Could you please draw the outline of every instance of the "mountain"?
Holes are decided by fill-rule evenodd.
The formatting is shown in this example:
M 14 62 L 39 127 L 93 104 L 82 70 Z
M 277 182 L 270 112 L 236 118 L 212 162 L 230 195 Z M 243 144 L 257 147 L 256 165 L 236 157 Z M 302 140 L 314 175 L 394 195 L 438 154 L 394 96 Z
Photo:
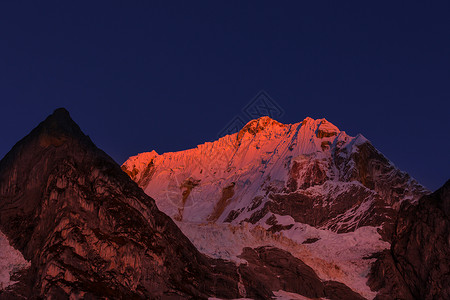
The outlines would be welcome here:
M 236 299 L 391 299 L 423 299 L 448 298 L 449 226 L 449 182 L 441 189 L 431 194 L 407 174 L 399 170 L 362 136 L 351 137 L 324 119 L 316 120 L 308 118 L 297 124 L 282 124 L 266 117 L 251 121 L 239 132 L 189 150 L 159 155 L 153 151 L 130 158 L 121 168 L 84 134 L 65 109 L 58 109 L 16 145 L 0 162 L 0 299 Z
M 58 109 L 16 145 L 0 162 L 0 286 L 0 299 L 223 299 L 232 299 L 246 297 L 253 299 L 285 299 L 289 297 L 325 298 L 335 300 L 364 298 L 343 283 L 320 278 L 312 268 L 289 252 L 272 246 L 250 247 L 243 248 L 239 255 L 240 262 L 213 258 L 199 252 L 172 220 L 158 209 L 154 201 L 106 154 L 95 146 L 72 119 L 66 109 Z
M 200 254 L 169 217 L 158 210 L 153 200 L 134 183 L 107 154 L 97 148 L 72 120 L 66 110 L 58 109 L 12 149 L 0 162 L 0 228 L 10 244 L 3 239 L 1 252 L 12 253 L 11 246 L 17 249 L 23 256 L 15 254 L 6 257 L 15 271 L 20 267 L 0 290 L 0 299 L 15 299 L 19 298 L 74 299 L 182 299 L 188 298 L 203 299 L 213 296 L 228 298 L 239 297 L 239 273 L 234 264 L 212 259 Z M 260 290 L 259 295 L 271 295 L 270 291 Z
M 121 167 L 148 193 L 156 199 L 158 207 L 176 220 L 192 222 L 227 222 L 238 224 L 244 221 L 255 224 L 267 222 L 267 216 L 278 215 L 290 216 L 294 221 L 339 232 L 348 232 L 362 226 L 383 226 L 383 235 L 387 241 L 392 231 L 392 216 L 404 201 L 414 202 L 428 192 L 407 174 L 399 170 L 361 135 L 351 137 L 326 120 L 306 118 L 303 122 L 295 124 L 282 124 L 267 117 L 263 117 L 250 122 L 239 132 L 185 151 L 165 153 L 160 156 L 154 151 L 129 158 Z M 274 231 L 281 224 L 272 217 L 271 222 Z
M 271 245 L 283 249 L 301 259 L 317 273 L 321 279 L 343 282 L 366 298 L 374 298 L 377 294 L 367 286 L 367 275 L 376 259 L 373 255 L 390 247 L 398 212 L 403 203 L 415 204 L 423 196 L 430 193 L 407 174 L 398 169 L 362 135 L 350 136 L 325 119 L 316 120 L 308 118 L 297 124 L 282 124 L 268 117 L 262 117 L 248 123 L 238 132 L 184 151 L 157 154 L 156 150 L 131 157 L 122 165 L 122 169 L 149 195 L 154 198 L 159 209 L 171 216 L 199 250 L 214 257 L 232 260 L 238 263 L 244 248 Z

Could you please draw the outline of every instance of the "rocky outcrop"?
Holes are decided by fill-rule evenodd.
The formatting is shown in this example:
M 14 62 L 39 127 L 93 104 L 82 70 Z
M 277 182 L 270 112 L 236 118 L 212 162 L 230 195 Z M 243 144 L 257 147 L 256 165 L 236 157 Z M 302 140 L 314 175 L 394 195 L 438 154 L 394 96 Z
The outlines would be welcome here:
M 314 271 L 300 260 L 294 257 L 288 252 L 276 248 L 268 247 L 260 247 L 255 249 L 248 248 L 244 248 L 240 257 L 246 260 L 249 264 L 240 266 L 240 271 L 244 281 L 251 281 L 257 279 L 261 282 L 264 282 L 272 291 L 283 290 L 298 293 L 310 298 L 325 297 L 324 287 L 321 281 Z M 247 296 L 254 297 L 254 295 L 248 293 Z M 256 278 L 248 274 L 256 274 Z
M 301 260 L 292 256 L 289 252 L 273 247 L 259 247 L 254 249 L 250 248 L 244 248 L 240 257 L 246 260 L 247 264 L 240 264 L 239 271 L 243 280 L 247 286 L 253 287 L 247 290 L 247 297 L 251 297 L 257 299 L 261 298 L 260 291 L 266 289 L 274 291 L 282 290 L 299 294 L 309 298 L 318 298 L 322 297 L 333 300 L 360 300 L 365 299 L 345 285 L 341 283 L 333 281 L 328 281 L 322 282 L 315 272 Z M 254 284 L 256 282 L 264 283 L 260 286 Z
M 0 162 L 0 229 L 32 265 L 23 273 L 19 283 L 0 293 L 0 298 L 12 298 L 16 297 L 75 298 L 92 299 L 102 297 L 113 299 L 152 299 L 159 298 L 182 299 L 186 298 L 205 299 L 211 296 L 226 298 L 239 298 L 239 276 L 235 265 L 221 260 L 213 260 L 199 253 L 168 216 L 158 210 L 153 200 L 138 187 L 109 156 L 97 148 L 72 120 L 66 110 L 58 109 L 12 149 Z M 261 294 L 266 297 L 272 295 L 269 291 Z
M 407 300 L 414 299 L 400 272 L 398 271 L 396 263 L 389 249 L 376 254 L 371 257 L 376 257 L 377 259 L 372 265 L 367 284 L 375 291 L 379 291 L 376 297 L 377 300 L 402 299 Z
M 417 205 L 404 204 L 400 211 L 392 242 L 391 251 L 383 253 L 374 265 L 369 281 L 373 289 L 380 290 L 377 299 L 388 299 L 394 295 L 400 299 L 450 299 L 450 184 L 449 180 L 445 185 L 434 193 L 421 199 Z
M 365 298 L 360 295 L 349 288 L 349 287 L 342 283 L 334 281 L 328 281 L 324 282 L 324 288 L 327 299 L 336 300 L 340 299 L 344 300 L 364 300 Z

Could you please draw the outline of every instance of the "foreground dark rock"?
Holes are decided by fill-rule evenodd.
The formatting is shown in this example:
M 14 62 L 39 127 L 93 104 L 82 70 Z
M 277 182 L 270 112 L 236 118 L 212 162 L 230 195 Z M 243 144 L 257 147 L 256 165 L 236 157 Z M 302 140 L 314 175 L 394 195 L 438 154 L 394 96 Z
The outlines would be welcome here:
M 240 296 L 238 287 L 239 275 L 234 264 L 208 258 L 200 254 L 169 217 L 158 210 L 153 200 L 142 191 L 120 168 L 110 157 L 96 147 L 71 119 L 67 111 L 59 109 L 17 144 L 13 148 L 0 163 L 0 228 L 8 237 L 14 247 L 21 251 L 26 259 L 31 261 L 31 268 L 24 272 L 19 283 L 0 294 L 0 298 L 47 298 L 62 299 L 71 297 L 89 299 L 102 297 L 127 299 L 158 298 L 182 299 L 186 298 L 205 299 L 210 296 L 236 298 Z M 271 291 L 260 293 L 265 298 L 271 297 Z
M 251 281 L 257 279 L 269 286 L 271 291 L 284 290 L 290 292 L 299 293 L 310 298 L 325 297 L 324 287 L 320 279 L 311 268 L 298 259 L 294 257 L 288 252 L 276 248 L 266 247 L 260 247 L 255 249 L 248 248 L 244 248 L 242 255 L 240 257 L 248 261 L 248 265 L 240 265 L 240 273 L 242 274 L 244 281 Z M 258 296 L 251 293 L 247 296 L 253 297 Z
M 292 256 L 289 252 L 273 247 L 259 247 L 255 249 L 249 248 L 244 248 L 243 253 L 239 256 L 249 263 L 240 265 L 239 270 L 244 283 L 248 286 L 255 287 L 247 290 L 247 296 L 252 297 L 257 299 L 262 298 L 260 291 L 267 289 L 273 291 L 282 290 L 299 294 L 311 298 L 318 298 L 322 297 L 333 300 L 358 300 L 365 299 L 345 285 L 341 283 L 333 281 L 328 281 L 322 282 L 313 269 L 308 266 L 301 260 Z M 263 285 L 257 286 L 258 282 L 263 283 Z
M 334 281 L 326 281 L 325 283 L 324 281 L 324 286 L 325 292 L 327 299 L 336 300 L 340 299 L 353 300 L 364 300 L 365 298 L 360 295 L 349 288 L 349 287 L 342 283 Z
M 434 193 L 423 197 L 416 206 L 405 203 L 400 211 L 390 251 L 383 252 L 373 267 L 369 282 L 372 288 L 381 291 L 376 299 L 390 299 L 394 296 L 399 299 L 450 299 L 450 211 L 450 180 L 445 185 Z

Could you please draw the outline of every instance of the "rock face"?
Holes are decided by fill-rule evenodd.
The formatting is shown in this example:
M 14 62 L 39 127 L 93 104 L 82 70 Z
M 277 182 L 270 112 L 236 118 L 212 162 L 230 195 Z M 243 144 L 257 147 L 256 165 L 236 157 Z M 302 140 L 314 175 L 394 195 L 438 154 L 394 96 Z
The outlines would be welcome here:
M 343 299 L 350 300 L 358 300 L 365 299 L 342 283 L 331 281 L 322 282 L 313 269 L 308 266 L 300 259 L 296 258 L 286 251 L 271 247 L 259 247 L 254 249 L 246 247 L 240 257 L 246 260 L 248 264 L 241 264 L 239 270 L 244 282 L 249 286 L 256 287 L 252 289 L 247 290 L 247 297 L 259 297 L 259 291 L 263 288 L 268 288 L 273 291 L 284 290 L 282 291 L 292 292 L 314 299 L 322 297 L 333 300 Z M 260 287 L 254 284 L 259 281 L 265 284 Z
M 110 157 L 96 147 L 72 120 L 66 110 L 58 109 L 12 149 L 0 163 L 0 229 L 31 264 L 30 268 L 23 273 L 19 283 L 0 293 L 0 298 L 16 298 L 20 295 L 25 298 L 44 297 L 54 299 L 74 298 L 94 299 L 99 297 L 128 299 L 187 298 L 205 299 L 210 296 L 229 298 L 240 297 L 238 284 L 239 276 L 235 265 L 219 260 L 213 260 L 199 253 L 168 216 L 158 210 L 153 200 L 142 191 L 120 168 Z
M 239 266 L 244 281 L 257 281 L 264 282 L 272 291 L 283 290 L 298 293 L 310 298 L 325 297 L 324 287 L 321 281 L 314 271 L 300 260 L 294 257 L 287 252 L 276 248 L 266 247 L 260 247 L 255 249 L 245 248 L 240 257 L 245 259 L 249 264 Z M 253 291 L 248 291 L 247 296 L 252 297 L 257 296 L 258 288 Z
M 226 136 L 212 143 L 206 143 L 185 151 L 158 154 L 154 151 L 137 155 L 128 159 L 122 167 L 144 190 L 147 194 L 155 198 L 160 209 L 176 220 L 188 222 L 221 222 L 262 224 L 274 214 L 292 217 L 294 221 L 337 232 L 349 232 L 363 226 L 381 226 L 380 233 L 385 240 L 390 240 L 397 211 L 403 201 L 414 202 L 428 192 L 407 174 L 399 170 L 361 135 L 351 137 L 326 120 L 306 118 L 303 122 L 295 124 L 282 124 L 266 116 L 248 123 L 239 133 Z M 196 183 L 187 194 L 183 187 L 187 181 Z
M 378 261 L 371 279 L 382 288 L 380 298 L 398 291 L 388 284 L 380 284 L 376 279 L 380 272 L 376 272 L 376 268 L 390 268 L 394 265 L 401 279 L 402 289 L 407 288 L 407 293 L 400 293 L 402 299 L 450 299 L 450 180 L 445 185 L 431 195 L 423 197 L 416 206 L 405 204 L 401 209 L 395 231 L 390 253 L 392 258 L 385 259 L 384 263 Z

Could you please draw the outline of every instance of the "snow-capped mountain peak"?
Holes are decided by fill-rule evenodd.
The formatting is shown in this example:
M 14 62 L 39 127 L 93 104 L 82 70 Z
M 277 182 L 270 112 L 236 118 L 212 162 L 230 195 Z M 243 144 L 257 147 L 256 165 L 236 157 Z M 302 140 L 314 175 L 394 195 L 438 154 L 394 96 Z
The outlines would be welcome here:
M 340 231 L 347 231 L 366 224 L 380 225 L 386 221 L 384 217 L 376 221 L 364 211 L 357 210 L 362 201 L 370 201 L 366 209 L 373 210 L 375 203 L 384 202 L 394 206 L 405 200 L 413 201 L 426 191 L 406 174 L 398 170 L 360 134 L 353 138 L 325 119 L 314 119 L 307 117 L 301 122 L 293 124 L 283 124 L 268 117 L 262 117 L 249 122 L 237 133 L 225 136 L 216 141 L 202 144 L 193 149 L 156 155 L 156 152 L 142 153 L 127 160 L 122 167 L 147 193 L 156 199 L 158 207 L 177 220 L 201 222 L 260 222 L 267 213 L 277 197 L 306 197 L 313 202 L 320 201 L 320 206 L 339 207 L 337 212 L 335 207 L 327 209 L 319 219 L 307 220 L 299 217 L 295 218 L 311 225 L 325 227 Z M 344 194 L 366 195 L 361 199 L 337 204 L 336 200 Z M 395 188 L 386 187 L 395 181 Z M 363 163 L 368 159 L 372 161 L 368 164 Z

